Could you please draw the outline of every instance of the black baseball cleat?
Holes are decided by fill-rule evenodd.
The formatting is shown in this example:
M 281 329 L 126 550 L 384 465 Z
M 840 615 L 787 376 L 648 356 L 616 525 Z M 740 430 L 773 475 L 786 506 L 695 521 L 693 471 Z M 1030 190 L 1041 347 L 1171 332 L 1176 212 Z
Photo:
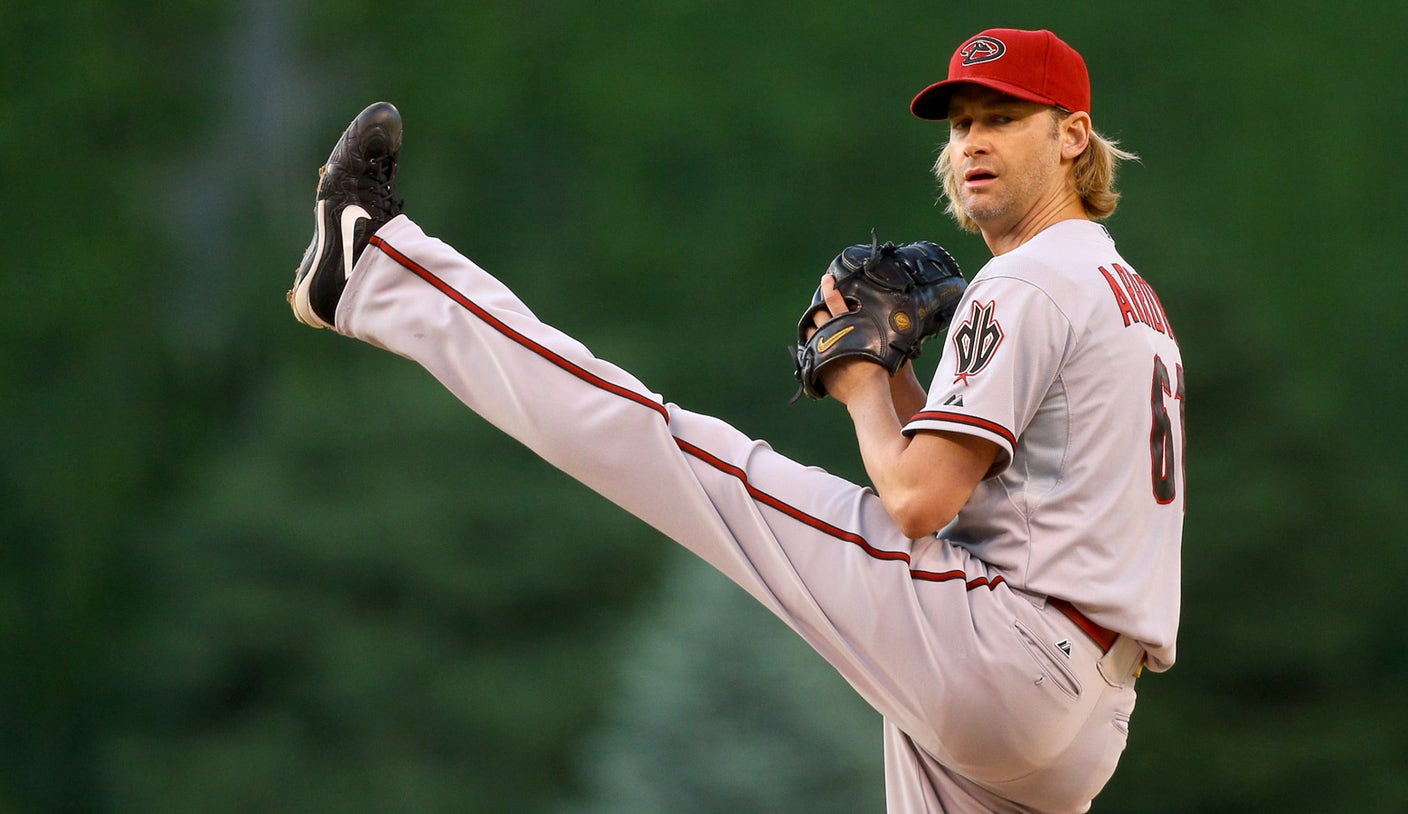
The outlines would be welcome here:
M 316 231 L 295 276 L 293 287 L 287 295 L 296 319 L 315 328 L 332 328 L 338 303 L 352 269 L 374 233 L 402 211 L 402 200 L 396 196 L 396 171 L 402 136 L 402 122 L 398 111 L 391 103 L 379 102 L 367 107 L 352 121 L 335 146 L 320 174 L 315 203 Z

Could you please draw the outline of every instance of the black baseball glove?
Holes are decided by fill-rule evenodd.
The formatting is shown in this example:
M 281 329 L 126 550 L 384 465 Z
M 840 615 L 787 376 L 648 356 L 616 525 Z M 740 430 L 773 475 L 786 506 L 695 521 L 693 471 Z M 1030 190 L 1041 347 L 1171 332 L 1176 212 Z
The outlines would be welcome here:
M 829 313 L 819 286 L 798 324 L 798 344 L 795 349 L 796 376 L 803 392 L 813 400 L 827 395 L 819 374 L 827 365 L 839 359 L 857 357 L 873 361 L 893 375 L 908 361 L 918 356 L 925 340 L 947 328 L 967 285 L 957 262 L 940 246 L 923 240 L 897 247 L 888 242 L 880 246 L 874 236 L 871 244 L 851 245 L 835 258 L 827 270 L 851 310 L 832 318 L 808 337 L 808 332 L 815 328 L 814 316 L 818 311 Z

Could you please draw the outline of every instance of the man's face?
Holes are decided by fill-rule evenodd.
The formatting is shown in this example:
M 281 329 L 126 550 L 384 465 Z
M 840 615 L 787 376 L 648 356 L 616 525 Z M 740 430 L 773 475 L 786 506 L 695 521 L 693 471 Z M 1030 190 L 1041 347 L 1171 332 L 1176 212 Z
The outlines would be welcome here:
M 951 96 L 949 107 L 950 138 L 947 147 L 961 206 L 986 235 L 1005 234 L 1042 215 L 1045 209 L 1056 205 L 1067 192 L 1066 172 L 1061 164 L 1061 132 L 1051 107 L 1018 99 L 978 85 L 964 85 Z

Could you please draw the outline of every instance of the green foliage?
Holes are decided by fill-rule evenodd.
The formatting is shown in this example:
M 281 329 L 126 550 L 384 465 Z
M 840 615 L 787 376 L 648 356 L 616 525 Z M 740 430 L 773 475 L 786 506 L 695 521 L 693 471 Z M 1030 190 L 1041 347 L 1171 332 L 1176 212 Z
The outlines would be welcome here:
M 738 588 L 725 581 L 691 555 L 681 555 L 662 584 L 659 598 L 642 610 L 639 624 L 626 629 L 626 652 L 620 661 L 620 687 L 610 694 L 604 720 L 577 758 L 587 783 L 589 804 L 566 807 L 573 814 L 702 814 L 737 811 L 799 811 L 842 814 L 882 810 L 884 796 L 880 718 L 794 634 Z
M 8 56 L 0 80 L 0 168 L 7 183 L 9 260 L 0 269 L 0 732 L 0 809 L 7 812 L 665 810 L 651 795 L 685 786 L 703 810 L 776 810 L 841 775 L 856 791 L 830 797 L 877 810 L 878 727 L 784 631 L 753 622 L 744 596 L 675 557 L 657 535 L 514 447 L 401 360 L 292 325 L 281 298 L 307 237 L 314 170 L 349 117 L 374 98 L 395 100 L 408 120 L 402 187 L 418 220 L 502 276 L 536 310 L 675 401 L 724 417 L 787 454 L 862 478 L 847 420 L 831 405 L 792 405 L 787 343 L 800 306 L 833 253 L 877 227 L 884 238 L 939 240 L 975 271 L 984 247 L 943 219 L 928 171 L 943 128 L 907 117 L 908 97 L 943 72 L 952 45 L 990 24 L 1053 28 L 1079 47 L 1094 73 L 1096 125 L 1144 157 L 1124 172 L 1125 205 L 1110 224 L 1126 255 L 1158 288 L 1183 344 L 1189 377 L 1190 491 L 1180 664 L 1144 680 L 1129 753 L 1096 811 L 1395 811 L 1402 805 L 1408 721 L 1394 694 L 1408 679 L 1407 601 L 1396 583 L 1408 564 L 1394 517 L 1406 444 L 1395 412 L 1406 386 L 1392 353 L 1406 345 L 1398 195 L 1405 169 L 1390 152 L 1405 130 L 1397 38 L 1408 18 L 1399 3 L 1087 4 L 1063 10 L 1036 1 L 940 10 L 931 3 L 507 2 L 103 3 L 21 4 L 0 16 Z M 771 773 L 736 768 L 753 756 Z

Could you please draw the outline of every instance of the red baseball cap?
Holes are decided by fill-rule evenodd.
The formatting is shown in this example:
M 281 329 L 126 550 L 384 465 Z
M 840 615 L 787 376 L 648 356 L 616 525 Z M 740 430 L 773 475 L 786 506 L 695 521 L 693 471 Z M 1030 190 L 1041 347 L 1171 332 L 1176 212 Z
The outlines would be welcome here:
M 950 97 L 958 85 L 966 83 L 978 84 L 1018 98 L 1068 110 L 1089 112 L 1091 95 L 1088 71 L 1081 55 L 1049 30 L 1031 31 L 1011 29 L 989 29 L 965 41 L 955 52 L 950 60 L 948 78 L 924 89 L 911 101 L 911 112 L 920 118 L 934 120 L 946 119 Z

